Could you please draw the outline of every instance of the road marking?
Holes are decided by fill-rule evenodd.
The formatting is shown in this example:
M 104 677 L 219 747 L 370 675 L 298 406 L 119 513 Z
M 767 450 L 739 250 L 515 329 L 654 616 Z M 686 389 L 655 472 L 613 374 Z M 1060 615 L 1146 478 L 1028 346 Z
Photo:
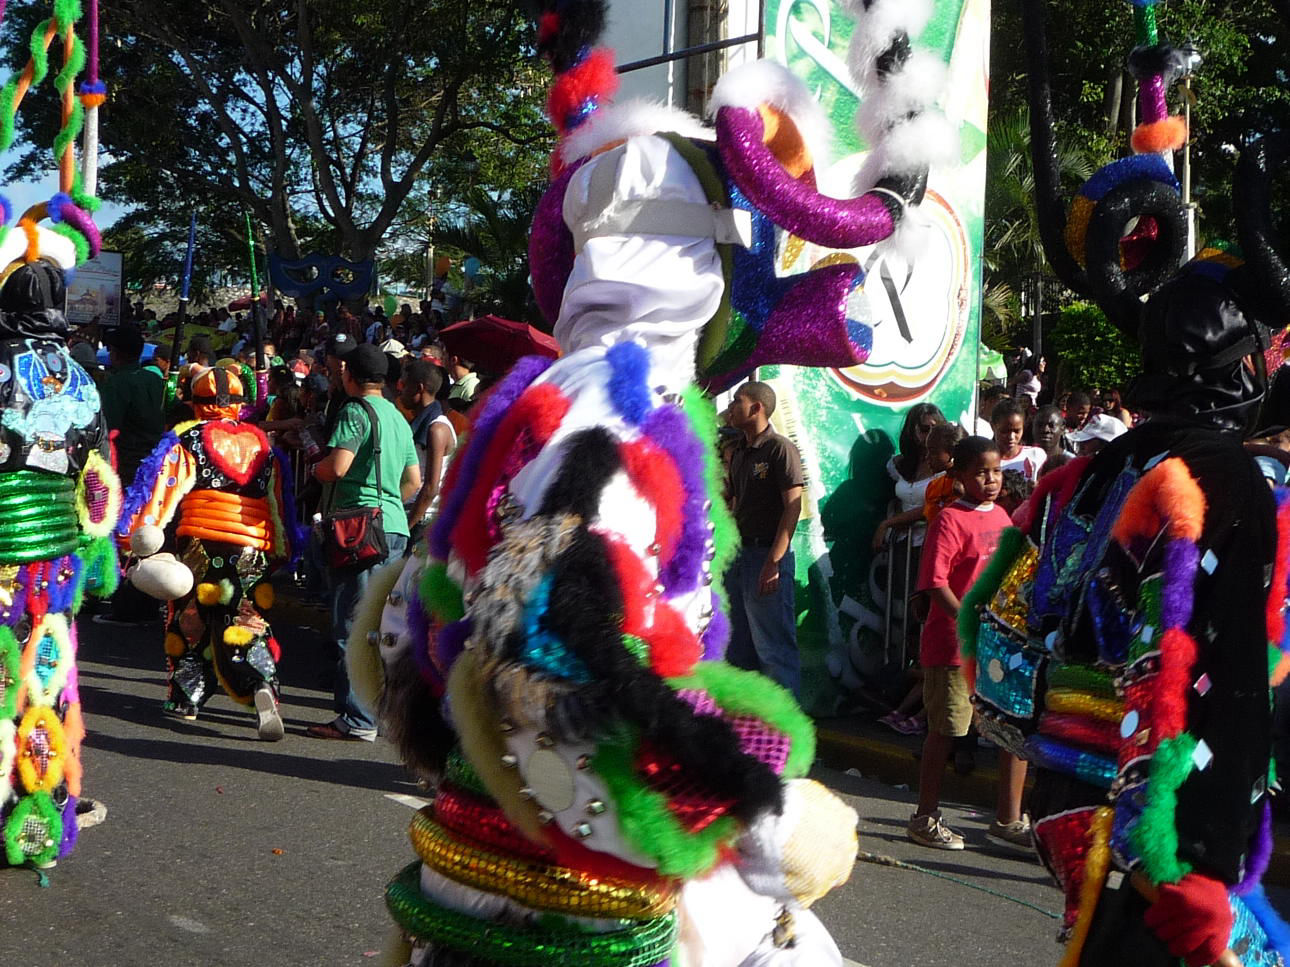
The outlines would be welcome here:
M 864 966 L 854 961 L 844 958 L 843 959 L 843 963 L 844 967 L 864 967 Z
M 428 800 L 408 795 L 400 794 L 385 794 L 385 797 L 395 802 L 415 810 L 421 809 L 431 804 Z

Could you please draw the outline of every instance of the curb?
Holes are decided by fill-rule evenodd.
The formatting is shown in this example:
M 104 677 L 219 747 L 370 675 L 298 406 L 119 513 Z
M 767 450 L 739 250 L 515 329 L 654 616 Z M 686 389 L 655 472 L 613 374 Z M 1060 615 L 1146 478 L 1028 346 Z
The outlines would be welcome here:
M 901 745 L 847 732 L 841 729 L 817 723 L 817 761 L 837 770 L 857 769 L 867 778 L 875 778 L 886 784 L 916 789 L 920 764 L 913 756 L 910 749 Z M 943 789 L 943 798 L 989 809 L 994 806 L 997 771 L 991 764 L 980 764 L 969 776 L 961 776 L 947 768 Z M 1276 834 L 1273 854 L 1264 878 L 1266 884 L 1290 888 L 1290 832 L 1282 825 Z

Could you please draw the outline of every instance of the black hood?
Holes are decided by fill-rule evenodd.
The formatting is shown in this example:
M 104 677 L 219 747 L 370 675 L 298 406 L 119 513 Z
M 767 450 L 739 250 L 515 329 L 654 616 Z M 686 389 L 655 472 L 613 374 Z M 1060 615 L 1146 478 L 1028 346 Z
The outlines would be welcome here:
M 39 261 L 21 266 L 11 274 L 0 289 L 0 338 L 66 336 L 68 327 L 63 311 L 66 296 L 64 275 L 61 270 L 45 262 Z
M 1222 282 L 1200 272 L 1185 271 L 1156 291 L 1142 308 L 1140 336 L 1144 372 L 1130 385 L 1125 401 L 1155 414 L 1166 414 L 1233 432 L 1248 433 L 1254 427 L 1267 386 L 1262 354 L 1268 343 L 1267 329 L 1258 318 L 1256 304 L 1243 290 L 1241 271 L 1230 272 Z

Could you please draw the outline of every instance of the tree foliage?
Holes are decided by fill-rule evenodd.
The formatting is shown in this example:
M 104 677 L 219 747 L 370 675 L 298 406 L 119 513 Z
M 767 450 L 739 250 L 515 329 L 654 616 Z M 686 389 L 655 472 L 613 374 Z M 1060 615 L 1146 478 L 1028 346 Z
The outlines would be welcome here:
M 189 210 L 197 210 L 206 242 L 225 260 L 243 237 L 243 212 L 248 211 L 264 233 L 264 244 L 291 259 L 314 249 L 359 260 L 374 257 L 392 234 L 398 244 L 415 243 L 418 230 L 428 236 L 428 212 L 460 191 L 483 185 L 508 190 L 511 176 L 527 177 L 539 167 L 550 137 L 540 106 L 547 79 L 533 54 L 531 25 L 510 0 L 223 0 L 185 4 L 164 0 L 117 0 L 111 6 L 101 68 L 111 96 L 103 111 L 104 196 L 137 207 L 123 229 L 164 236 L 181 257 Z M 30 145 L 46 145 L 53 136 L 50 112 L 25 112 L 19 130 Z M 9 49 L 21 43 L 32 26 L 15 16 L 6 27 Z M 28 171 L 45 163 L 34 147 L 20 163 Z
M 1137 344 L 1108 321 L 1103 312 L 1095 305 L 1085 302 L 1075 302 L 1063 308 L 1058 321 L 1047 338 L 1055 356 L 1059 360 L 1057 378 L 1059 385 L 1072 389 L 1123 388 L 1142 368 Z

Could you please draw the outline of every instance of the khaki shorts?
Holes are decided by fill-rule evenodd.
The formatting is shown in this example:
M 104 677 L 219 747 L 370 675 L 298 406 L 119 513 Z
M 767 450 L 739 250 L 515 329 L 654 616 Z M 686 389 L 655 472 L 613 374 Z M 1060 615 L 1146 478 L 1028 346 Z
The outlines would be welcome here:
M 967 682 L 960 667 L 950 666 L 930 666 L 923 669 L 923 693 L 929 731 L 936 734 L 958 738 L 967 734 L 971 725 L 973 712 Z

